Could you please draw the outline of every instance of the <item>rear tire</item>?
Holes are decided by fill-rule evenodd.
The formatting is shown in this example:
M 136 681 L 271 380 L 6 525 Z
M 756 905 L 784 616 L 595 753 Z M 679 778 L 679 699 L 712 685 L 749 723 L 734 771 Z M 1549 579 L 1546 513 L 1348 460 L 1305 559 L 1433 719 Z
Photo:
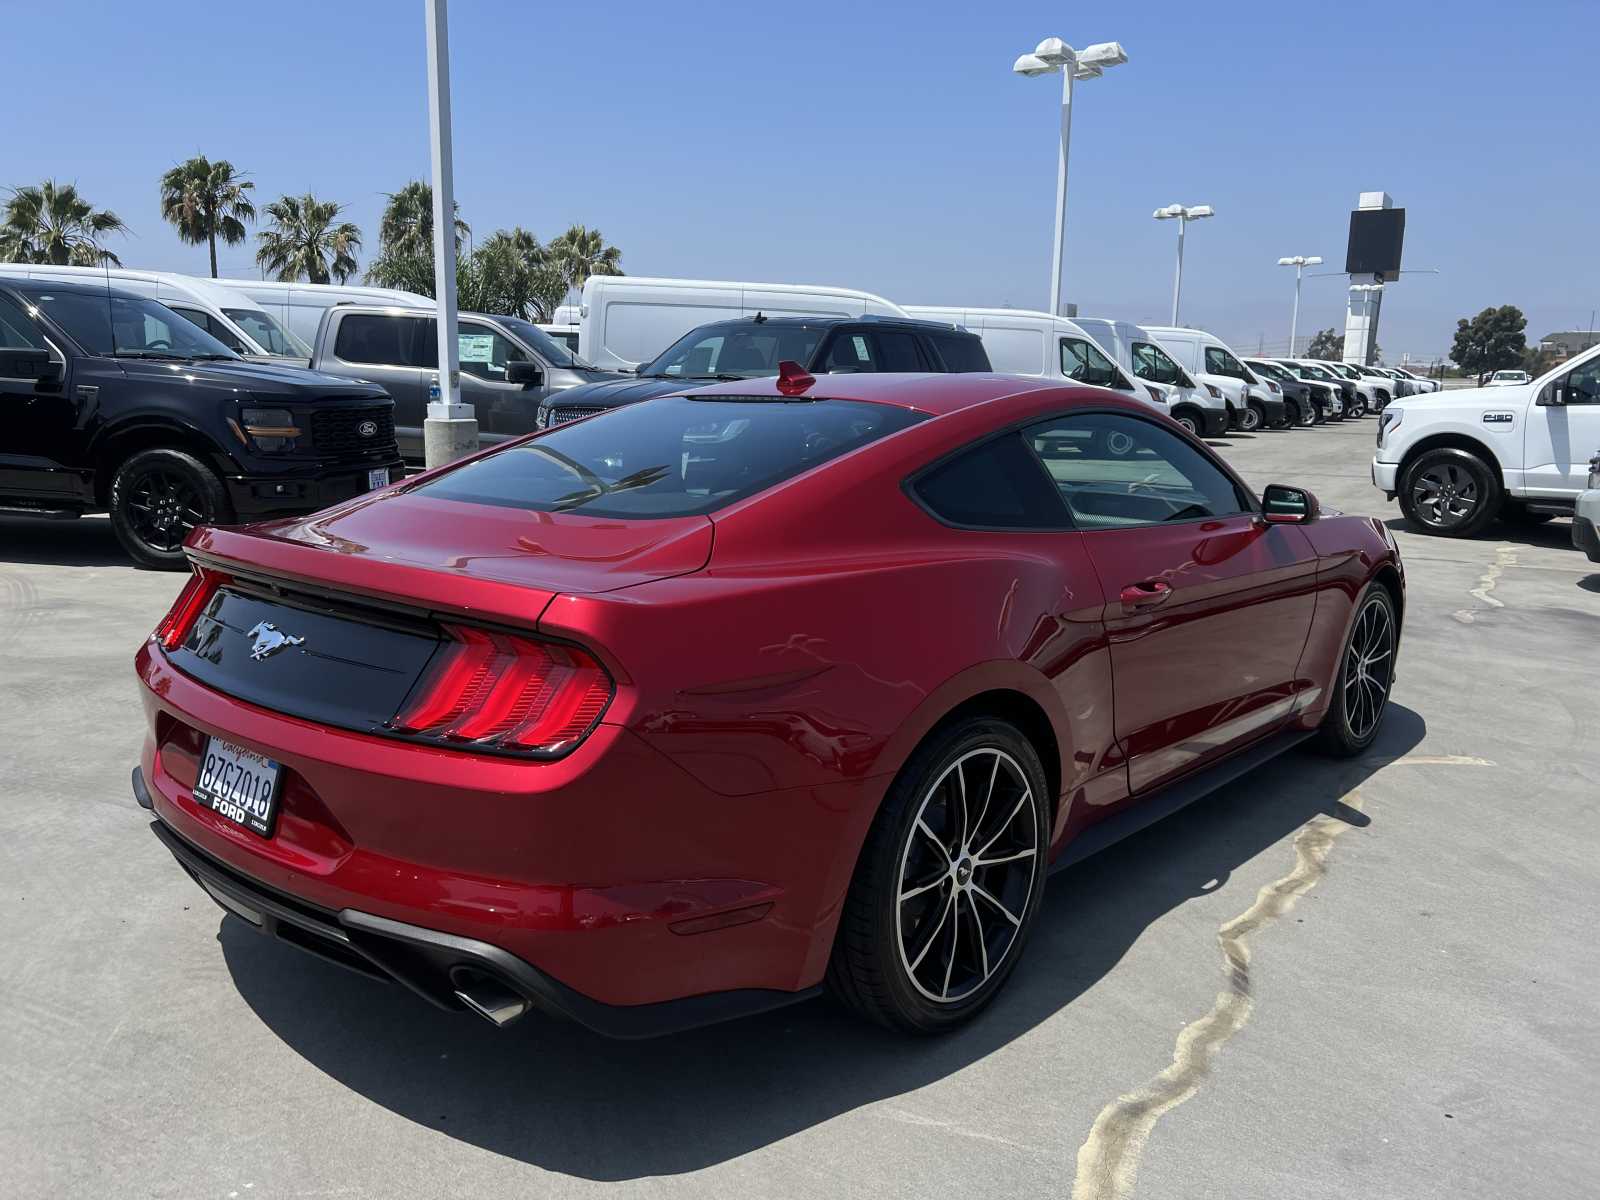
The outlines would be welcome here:
M 974 1017 L 1004 986 L 1021 955 L 1042 897 L 1048 836 L 1049 799 L 1044 773 L 1034 747 L 1012 724 L 991 718 L 973 717 L 936 732 L 912 755 L 890 788 L 863 847 L 840 920 L 827 973 L 829 991 L 866 1018 L 900 1031 L 929 1034 L 950 1030 Z
M 1480 532 L 1498 515 L 1503 505 L 1502 488 L 1496 474 L 1477 455 L 1462 449 L 1443 447 L 1423 452 L 1404 469 L 1400 483 L 1399 498 L 1402 511 L 1412 524 L 1423 532 L 1439 536 L 1470 537 Z
M 1375 581 L 1368 584 L 1357 603 L 1354 620 L 1341 655 L 1329 709 L 1317 732 L 1318 747 L 1325 753 L 1338 757 L 1353 757 L 1365 751 L 1376 738 L 1386 711 L 1393 680 L 1398 643 L 1398 625 L 1394 602 L 1386 587 Z
M 221 481 L 199 459 L 179 450 L 159 448 L 137 452 L 118 467 L 112 479 L 108 505 L 114 534 L 134 562 L 147 568 L 180 570 L 188 565 L 181 546 L 190 531 L 200 525 L 230 522 L 233 513 Z

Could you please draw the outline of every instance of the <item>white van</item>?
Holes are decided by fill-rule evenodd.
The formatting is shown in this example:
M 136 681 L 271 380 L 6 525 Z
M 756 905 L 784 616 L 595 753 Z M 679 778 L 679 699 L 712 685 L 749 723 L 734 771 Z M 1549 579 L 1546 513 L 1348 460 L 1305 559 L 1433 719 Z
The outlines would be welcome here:
M 1105 318 L 1078 317 L 1073 320 L 1107 355 L 1141 382 L 1158 386 L 1167 392 L 1169 413 L 1198 437 L 1216 437 L 1226 432 L 1230 423 L 1228 406 L 1219 389 L 1204 387 L 1165 351 L 1151 332 L 1137 324 Z
M 574 354 L 580 354 L 581 328 L 577 323 L 538 323 L 536 327 L 545 332 L 552 338 L 566 346 Z
M 761 314 L 769 316 L 907 316 L 904 310 L 884 298 L 857 290 L 815 286 L 617 276 L 591 276 L 584 285 L 579 313 L 579 341 L 584 357 L 598 369 L 626 370 L 655 357 L 690 330 L 707 323 Z
M 368 306 L 434 308 L 433 298 L 397 289 L 341 284 L 321 284 L 239 279 L 219 279 L 212 282 L 243 296 L 268 312 L 306 343 L 314 343 L 323 313 L 329 308 L 341 304 L 356 304 Z
M 1139 400 L 1167 414 L 1169 389 L 1135 380 L 1130 372 L 1106 356 L 1088 334 L 1071 320 L 1041 312 L 1012 309 L 906 306 L 905 311 L 911 315 L 963 326 L 980 337 L 995 372 L 1100 386 Z
M 0 265 L 0 276 L 21 277 L 92 285 L 103 283 L 112 288 L 160 301 L 216 338 L 233 351 L 251 360 L 307 362 L 311 356 L 310 345 L 283 327 L 272 315 L 247 297 L 217 285 L 219 281 L 180 274 L 115 267 L 105 268 L 12 263 Z
M 1279 386 L 1254 374 L 1226 344 L 1210 333 L 1196 328 L 1151 325 L 1145 327 L 1177 361 L 1203 385 L 1221 391 L 1230 408 L 1230 422 L 1243 432 L 1251 432 L 1269 425 L 1281 427 L 1287 423 L 1286 409 Z

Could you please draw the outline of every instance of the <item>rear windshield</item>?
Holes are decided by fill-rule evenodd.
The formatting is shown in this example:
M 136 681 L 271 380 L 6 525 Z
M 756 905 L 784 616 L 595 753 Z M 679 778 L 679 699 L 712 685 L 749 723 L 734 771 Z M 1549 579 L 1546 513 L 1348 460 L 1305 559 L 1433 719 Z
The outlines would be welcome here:
M 538 511 L 575 511 L 590 515 L 635 518 L 677 517 L 709 512 L 922 420 L 924 415 L 900 407 L 845 400 L 797 401 L 664 397 L 611 410 L 492 454 L 418 487 L 416 492 L 437 498 Z

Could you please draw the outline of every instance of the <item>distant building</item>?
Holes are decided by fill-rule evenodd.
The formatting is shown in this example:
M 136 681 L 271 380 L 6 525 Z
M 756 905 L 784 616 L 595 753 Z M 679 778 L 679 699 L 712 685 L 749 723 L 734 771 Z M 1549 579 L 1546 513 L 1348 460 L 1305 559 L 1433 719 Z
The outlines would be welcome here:
M 1552 333 L 1540 340 L 1539 349 L 1542 353 L 1552 354 L 1559 360 L 1563 360 L 1586 350 L 1600 342 L 1600 331 L 1566 331 Z

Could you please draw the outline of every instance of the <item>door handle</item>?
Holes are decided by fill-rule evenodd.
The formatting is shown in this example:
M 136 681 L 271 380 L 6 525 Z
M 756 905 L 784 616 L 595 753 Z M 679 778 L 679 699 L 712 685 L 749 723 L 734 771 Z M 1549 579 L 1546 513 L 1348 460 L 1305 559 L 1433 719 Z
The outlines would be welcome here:
M 1136 609 L 1152 607 L 1165 602 L 1173 593 L 1173 587 L 1163 580 L 1148 580 L 1126 586 L 1121 590 L 1119 598 L 1124 607 Z

